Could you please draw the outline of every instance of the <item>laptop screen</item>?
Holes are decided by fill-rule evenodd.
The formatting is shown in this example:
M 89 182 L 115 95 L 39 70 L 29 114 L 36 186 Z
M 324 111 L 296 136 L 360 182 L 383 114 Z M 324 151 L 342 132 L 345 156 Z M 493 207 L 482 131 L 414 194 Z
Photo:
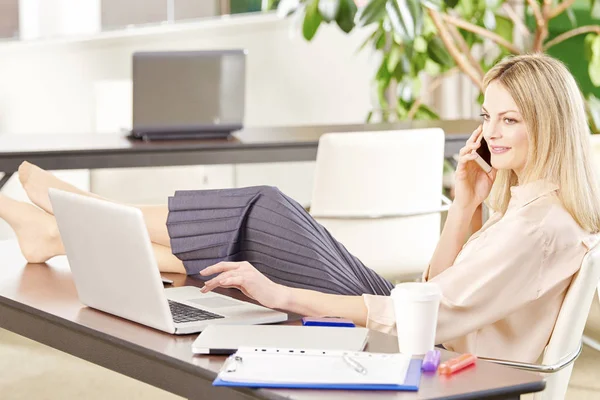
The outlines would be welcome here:
M 223 50 L 218 51 L 144 52 L 133 53 L 133 130 L 137 132 L 157 132 L 218 131 L 239 129 L 243 126 L 245 95 L 245 50 Z

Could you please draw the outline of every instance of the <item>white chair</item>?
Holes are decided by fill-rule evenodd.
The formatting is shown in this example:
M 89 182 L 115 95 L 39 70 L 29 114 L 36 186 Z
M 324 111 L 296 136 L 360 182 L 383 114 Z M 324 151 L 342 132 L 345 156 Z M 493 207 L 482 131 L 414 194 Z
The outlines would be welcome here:
M 583 344 L 588 346 L 595 350 L 600 352 L 600 342 L 597 340 L 585 335 L 583 337 Z M 600 284 L 598 287 L 598 298 L 600 301 Z
M 440 212 L 447 210 L 450 201 L 445 197 L 446 206 L 441 206 L 445 134 L 440 128 L 393 131 L 338 133 L 331 133 L 321 136 L 318 148 L 315 177 L 310 213 L 323 225 L 353 254 L 368 267 L 391 280 L 419 276 L 428 264 L 439 239 L 441 222 Z
M 543 392 L 537 393 L 533 396 L 534 399 L 553 400 L 564 399 L 572 371 L 574 362 L 581 352 L 583 332 L 588 315 L 597 287 L 600 276 L 600 246 L 596 245 L 583 259 L 581 268 L 574 278 L 569 288 L 558 316 L 553 333 L 543 355 L 542 364 L 529 364 L 489 358 L 481 358 L 493 362 L 518 368 L 547 374 L 546 379 L 546 388 Z

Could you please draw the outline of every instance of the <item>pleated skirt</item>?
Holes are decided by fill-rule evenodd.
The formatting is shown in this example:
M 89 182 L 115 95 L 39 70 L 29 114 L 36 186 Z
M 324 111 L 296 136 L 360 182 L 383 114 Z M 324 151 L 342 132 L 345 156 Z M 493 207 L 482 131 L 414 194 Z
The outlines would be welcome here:
M 222 261 L 246 261 L 274 282 L 292 287 L 314 290 L 325 293 L 348 295 L 374 294 L 389 295 L 394 285 L 364 265 L 307 213 L 303 207 L 274 187 L 261 186 L 236 189 L 177 191 L 169 200 L 169 212 L 167 223 L 173 254 L 182 260 L 188 274 L 193 275 L 207 267 Z

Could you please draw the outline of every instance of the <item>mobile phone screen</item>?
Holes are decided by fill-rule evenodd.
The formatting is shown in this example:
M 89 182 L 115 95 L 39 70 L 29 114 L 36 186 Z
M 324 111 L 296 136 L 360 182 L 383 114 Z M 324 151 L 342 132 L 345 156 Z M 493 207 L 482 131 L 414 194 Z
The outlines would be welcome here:
M 491 154 L 487 143 L 485 139 L 483 138 L 482 138 L 480 147 L 476 150 L 477 152 L 485 162 L 489 165 L 491 165 Z

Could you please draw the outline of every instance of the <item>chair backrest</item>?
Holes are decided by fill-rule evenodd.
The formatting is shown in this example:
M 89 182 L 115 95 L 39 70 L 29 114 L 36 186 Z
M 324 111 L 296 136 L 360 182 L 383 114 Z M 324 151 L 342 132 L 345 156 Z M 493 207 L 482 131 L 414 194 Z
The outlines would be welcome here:
M 333 133 L 323 135 L 319 142 L 311 207 L 311 213 L 343 244 L 366 265 L 387 278 L 421 273 L 429 262 L 439 238 L 440 228 L 440 213 L 402 218 L 388 218 L 374 219 L 367 216 L 404 213 L 441 207 L 441 201 L 445 137 L 441 128 L 392 131 Z M 350 219 L 333 219 L 318 216 L 355 216 Z M 365 216 L 362 220 L 356 216 Z
M 600 278 L 600 246 L 596 245 L 585 255 L 580 269 L 574 277 L 563 302 L 550 340 L 543 355 L 543 365 L 555 364 L 569 354 L 576 351 L 582 339 L 584 329 L 589 312 Z M 570 366 L 556 373 L 546 375 L 546 389 L 534 397 L 537 399 L 564 399 L 573 367 L 572 363 Z

